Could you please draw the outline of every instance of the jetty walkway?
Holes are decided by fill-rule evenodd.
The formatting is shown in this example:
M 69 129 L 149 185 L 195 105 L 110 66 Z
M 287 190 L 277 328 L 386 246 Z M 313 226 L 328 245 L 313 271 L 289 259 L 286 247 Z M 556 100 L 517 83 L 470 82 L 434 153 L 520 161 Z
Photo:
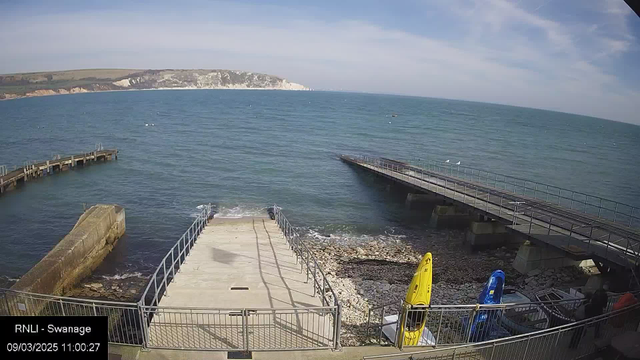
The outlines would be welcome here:
M 195 223 L 167 255 L 158 268 L 143 296 L 143 315 L 149 324 L 145 339 L 148 347 L 155 348 L 234 351 L 310 349 L 339 349 L 340 313 L 338 300 L 316 261 L 281 212 L 275 207 L 273 220 L 268 217 L 247 217 L 236 219 L 212 219 L 207 228 L 202 221 Z
M 96 150 L 89 152 L 62 157 L 58 156 L 57 158 L 51 160 L 32 162 L 27 163 L 23 166 L 12 171 L 8 171 L 5 166 L 0 166 L 0 194 L 1 194 L 33 179 L 74 168 L 78 166 L 83 166 L 93 162 L 112 160 L 117 159 L 118 153 L 118 149 L 102 149 L 100 145 Z
M 390 159 L 364 156 L 344 156 L 340 159 L 360 168 L 385 177 L 421 192 L 442 198 L 462 209 L 467 209 L 486 218 L 504 224 L 507 229 L 535 242 L 547 245 L 565 253 L 569 257 L 576 260 L 592 259 L 602 268 L 634 269 L 640 262 L 640 209 L 599 197 L 538 183 L 462 166 L 443 164 L 432 162 L 419 166 Z

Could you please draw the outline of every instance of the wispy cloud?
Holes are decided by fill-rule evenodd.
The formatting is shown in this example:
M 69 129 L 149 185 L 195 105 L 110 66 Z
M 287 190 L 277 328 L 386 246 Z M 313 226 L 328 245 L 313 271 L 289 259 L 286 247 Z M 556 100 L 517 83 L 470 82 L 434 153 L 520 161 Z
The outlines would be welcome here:
M 636 20 L 621 1 L 591 2 L 582 8 L 590 18 L 554 18 L 551 10 L 556 2 L 513 2 L 502 0 L 472 0 L 468 1 L 440 1 L 424 4 L 425 11 L 436 11 L 452 21 L 448 28 L 421 28 L 385 23 L 336 15 L 315 18 L 313 12 L 303 8 L 294 10 L 256 5 L 216 4 L 216 8 L 167 11 L 117 9 L 77 11 L 52 15 L 42 14 L 0 17 L 0 47 L 11 50 L 0 55 L 0 72 L 9 72 L 89 67 L 160 68 L 229 68 L 274 73 L 315 88 L 406 94 L 483 101 L 535 107 L 578 113 L 638 123 L 639 87 L 625 84 L 615 70 L 615 62 L 637 53 L 637 36 L 628 22 Z M 452 39 L 448 31 L 464 34 Z

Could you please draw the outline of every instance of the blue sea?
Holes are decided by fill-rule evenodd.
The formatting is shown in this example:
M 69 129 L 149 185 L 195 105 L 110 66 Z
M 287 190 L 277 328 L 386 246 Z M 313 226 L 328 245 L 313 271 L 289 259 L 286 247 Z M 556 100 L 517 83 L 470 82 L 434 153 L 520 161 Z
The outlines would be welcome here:
M 148 275 L 192 221 L 199 204 L 214 203 L 222 217 L 263 214 L 265 207 L 278 203 L 294 225 L 301 227 L 310 237 L 331 235 L 337 238 L 386 237 L 419 231 L 425 225 L 424 216 L 405 207 L 404 199 L 386 191 L 384 183 L 343 164 L 337 157 L 341 154 L 367 154 L 407 160 L 419 159 L 446 160 L 597 195 L 640 207 L 640 126 L 569 114 L 508 106 L 427 98 L 332 92 L 249 91 L 237 90 L 166 90 L 96 93 L 30 98 L 0 102 L 0 165 L 21 166 L 26 160 L 46 160 L 53 156 L 79 153 L 94 149 L 97 143 L 119 150 L 119 160 L 41 178 L 0 197 L 0 285 L 12 283 L 43 257 L 74 225 L 85 204 L 116 203 L 126 208 L 127 232 L 96 273 L 105 276 Z

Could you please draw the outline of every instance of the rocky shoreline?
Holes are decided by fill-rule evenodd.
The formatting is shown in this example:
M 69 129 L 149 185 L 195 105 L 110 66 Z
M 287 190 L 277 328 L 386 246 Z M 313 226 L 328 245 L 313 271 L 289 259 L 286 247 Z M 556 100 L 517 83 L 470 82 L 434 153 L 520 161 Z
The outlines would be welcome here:
M 342 345 L 347 346 L 363 345 L 368 342 L 366 331 L 369 311 L 383 305 L 390 305 L 387 315 L 397 311 L 406 293 L 407 287 L 422 256 L 427 252 L 433 252 L 433 283 L 431 304 L 474 304 L 480 291 L 493 270 L 502 269 L 506 275 L 506 285 L 515 287 L 529 296 L 542 289 L 552 287 L 563 289 L 586 282 L 586 273 L 574 267 L 544 271 L 533 271 L 526 275 L 520 274 L 511 266 L 518 250 L 503 247 L 498 249 L 472 252 L 464 242 L 464 232 L 457 230 L 433 230 L 426 230 L 411 238 L 396 237 L 392 239 L 363 241 L 348 241 L 343 238 L 317 237 L 306 242 L 325 272 L 342 305 Z
M 91 276 L 81 282 L 64 296 L 72 297 L 99 300 L 126 302 L 137 302 L 148 282 L 148 278 L 135 274 L 134 275 L 121 277 L 117 276 L 111 277 L 107 277 Z

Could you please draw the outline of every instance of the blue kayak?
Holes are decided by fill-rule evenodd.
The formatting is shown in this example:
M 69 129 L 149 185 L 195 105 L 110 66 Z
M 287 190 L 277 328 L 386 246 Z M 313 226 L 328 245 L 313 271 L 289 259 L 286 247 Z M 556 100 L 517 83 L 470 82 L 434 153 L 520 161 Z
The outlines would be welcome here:
M 498 311 L 490 311 L 482 310 L 477 312 L 473 318 L 470 329 L 467 327 L 468 323 L 468 319 L 462 319 L 465 326 L 469 332 L 469 341 L 474 342 L 483 341 L 508 336 L 509 334 L 506 330 L 501 328 L 497 323 Z M 501 270 L 497 270 L 492 273 L 478 297 L 477 304 L 501 304 L 505 281 L 505 273 Z

